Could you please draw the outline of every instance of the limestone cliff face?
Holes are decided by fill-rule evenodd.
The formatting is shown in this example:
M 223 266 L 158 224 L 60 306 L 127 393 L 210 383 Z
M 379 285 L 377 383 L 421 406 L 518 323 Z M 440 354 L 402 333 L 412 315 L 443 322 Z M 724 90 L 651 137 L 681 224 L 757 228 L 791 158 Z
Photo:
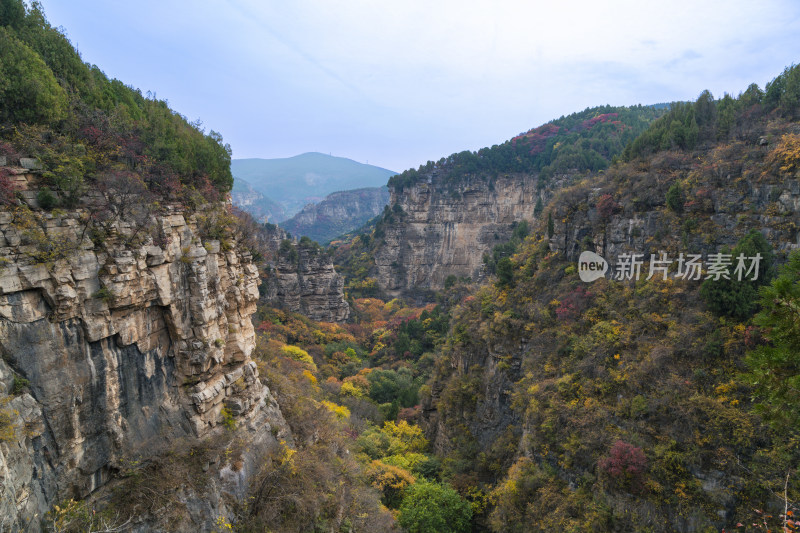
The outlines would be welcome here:
M 155 236 L 135 246 L 124 243 L 133 231 L 128 223 L 119 220 L 105 243 L 93 243 L 84 229 L 89 214 L 83 207 L 58 214 L 35 212 L 39 222 L 31 224 L 29 211 L 18 208 L 0 210 L 0 401 L 0 415 L 5 415 L 7 433 L 0 440 L 0 513 L 11 530 L 39 521 L 51 506 L 66 498 L 83 498 L 107 482 L 121 460 L 141 454 L 148 455 L 173 439 L 185 436 L 207 436 L 223 420 L 222 409 L 258 433 L 270 421 L 283 425 L 282 417 L 267 388 L 261 384 L 255 362 L 249 358 L 256 342 L 251 319 L 258 296 L 258 271 L 248 255 L 233 247 L 221 252 L 219 242 L 201 238 L 193 215 L 173 207 L 154 219 Z
M 292 251 L 279 253 L 269 283 L 268 298 L 280 307 L 290 311 L 302 313 L 313 320 L 328 322 L 344 322 L 349 316 L 350 308 L 343 295 L 344 279 L 335 271 L 331 258 L 314 245 L 300 244 L 292 246 Z
M 435 170 L 429 181 L 417 184 L 402 191 L 392 190 L 390 206 L 399 205 L 403 212 L 394 211 L 395 223 L 386 226 L 385 243 L 378 248 L 375 255 L 378 282 L 383 290 L 394 296 L 413 289 L 442 289 L 448 275 L 470 277 L 476 282 L 484 277 L 482 256 L 498 244 L 504 242 L 511 236 L 512 223 L 524 220 L 533 220 L 535 206 L 540 193 L 537 189 L 537 177 L 532 175 L 505 175 L 493 179 L 473 178 L 454 186 L 443 184 Z

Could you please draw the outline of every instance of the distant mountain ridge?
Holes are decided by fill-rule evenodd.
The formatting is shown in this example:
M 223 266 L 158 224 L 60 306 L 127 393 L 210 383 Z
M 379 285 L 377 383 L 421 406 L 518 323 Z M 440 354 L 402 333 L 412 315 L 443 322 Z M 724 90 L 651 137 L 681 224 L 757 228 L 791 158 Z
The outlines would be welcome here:
M 234 205 L 246 211 L 260 221 L 272 223 L 287 219 L 284 207 L 255 189 L 250 183 L 241 179 L 235 179 L 231 195 Z
M 298 213 L 290 219 L 281 223 L 281 227 L 297 236 L 307 236 L 320 243 L 326 244 L 336 237 L 359 228 L 371 219 L 381 214 L 389 202 L 390 196 L 387 186 L 376 188 L 366 188 L 335 192 L 329 195 L 321 202 L 317 204 L 308 204 Z
M 247 181 L 252 188 L 284 207 L 286 218 L 298 213 L 306 204 L 319 202 L 329 194 L 340 191 L 384 186 L 396 172 L 372 165 L 360 163 L 346 158 L 333 156 L 315 152 L 310 152 L 287 158 L 265 159 L 233 159 L 231 169 L 235 179 Z M 282 220 L 271 220 L 278 223 Z

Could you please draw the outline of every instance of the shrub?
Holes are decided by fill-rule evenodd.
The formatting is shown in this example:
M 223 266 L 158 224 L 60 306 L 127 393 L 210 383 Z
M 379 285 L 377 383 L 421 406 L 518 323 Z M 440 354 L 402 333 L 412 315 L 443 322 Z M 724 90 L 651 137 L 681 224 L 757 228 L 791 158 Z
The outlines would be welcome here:
M 642 490 L 642 481 L 647 464 L 646 457 L 642 449 L 618 439 L 614 444 L 609 452 L 609 456 L 600 460 L 598 464 L 601 470 L 607 474 L 614 482 L 623 487 L 636 491 Z
M 448 533 L 467 532 L 471 530 L 472 509 L 469 503 L 465 500 L 449 485 L 425 481 L 421 481 L 407 488 L 399 512 L 399 523 L 407 531 L 411 533 Z
M 225 428 L 229 431 L 234 431 L 237 425 L 235 418 L 232 412 L 227 408 L 222 407 L 221 411 L 222 421 Z
M 681 213 L 683 210 L 685 200 L 682 188 L 679 184 L 675 183 L 669 189 L 666 195 L 666 204 L 669 209 L 676 213 Z
M 21 393 L 25 388 L 29 387 L 30 383 L 29 380 L 16 376 L 14 376 L 12 388 L 11 393 L 13 395 L 17 395 Z
M 59 202 L 55 194 L 48 188 L 44 186 L 37 194 L 37 201 L 40 207 L 45 210 L 50 210 L 57 206 Z
M 102 287 L 91 296 L 94 298 L 99 299 L 103 301 L 108 304 L 114 303 L 115 296 L 113 292 L 106 286 Z
M 282 347 L 283 353 L 296 361 L 303 363 L 314 371 L 318 370 L 314 362 L 312 357 L 304 350 L 296 346 L 286 345 Z

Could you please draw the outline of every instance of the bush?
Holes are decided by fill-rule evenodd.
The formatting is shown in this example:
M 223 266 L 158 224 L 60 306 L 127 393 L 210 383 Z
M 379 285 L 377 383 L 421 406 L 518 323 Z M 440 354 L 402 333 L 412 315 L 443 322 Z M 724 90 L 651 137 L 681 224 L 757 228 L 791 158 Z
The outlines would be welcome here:
M 411 533 L 450 533 L 467 532 L 471 530 L 472 507 L 454 489 L 447 484 L 442 484 L 424 481 L 420 481 L 406 489 L 405 494 L 399 512 L 399 523 L 407 531 Z
M 676 183 L 671 186 L 666 195 L 666 204 L 669 209 L 676 213 L 681 213 L 683 210 L 685 201 L 682 189 L 679 184 Z
M 54 193 L 48 188 L 44 186 L 37 194 L 37 201 L 40 207 L 45 210 L 50 210 L 56 207 L 59 203 L 58 199 Z
M 647 464 L 646 457 L 642 449 L 618 439 L 614 444 L 609 452 L 609 456 L 600 460 L 599 465 L 600 469 L 608 475 L 614 482 L 623 487 L 636 491 L 641 490 L 643 477 Z
M 769 283 L 774 275 L 774 254 L 771 246 L 766 240 L 761 233 L 756 230 L 751 230 L 746 236 L 742 238 L 731 253 L 733 262 L 729 280 L 721 278 L 717 280 L 706 279 L 701 286 L 700 294 L 709 309 L 718 316 L 728 316 L 740 320 L 747 320 L 755 311 L 758 304 L 758 288 Z M 753 274 L 740 280 L 732 274 L 737 262 L 736 258 L 741 254 L 746 258 L 754 257 L 759 253 L 761 258 L 756 279 L 752 280 Z
M 303 363 L 314 371 L 318 370 L 314 362 L 312 357 L 304 350 L 300 348 L 295 346 L 286 345 L 282 347 L 283 353 L 296 361 Z

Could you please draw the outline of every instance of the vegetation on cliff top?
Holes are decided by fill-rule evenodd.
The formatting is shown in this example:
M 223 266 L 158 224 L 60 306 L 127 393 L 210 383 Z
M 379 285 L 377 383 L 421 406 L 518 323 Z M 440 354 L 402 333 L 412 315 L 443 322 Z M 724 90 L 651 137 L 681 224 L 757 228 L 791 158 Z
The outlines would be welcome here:
M 0 152 L 12 165 L 21 157 L 37 157 L 43 166 L 45 183 L 67 203 L 74 202 L 91 186 L 115 175 L 130 173 L 140 178 L 149 191 L 172 200 L 197 203 L 192 197 L 198 195 L 204 200 L 214 200 L 231 189 L 233 181 L 230 169 L 231 151 L 216 131 L 205 132 L 199 122 L 191 123 L 184 117 L 169 108 L 167 102 L 128 86 L 118 80 L 109 80 L 97 66 L 85 63 L 64 34 L 49 24 L 38 1 L 28 7 L 20 0 L 1 0 L 0 7 Z
M 521 134 L 501 144 L 473 152 L 467 151 L 454 154 L 437 162 L 430 161 L 416 169 L 410 169 L 389 179 L 389 186 L 399 191 L 429 179 L 435 173 L 443 186 L 456 185 L 470 177 L 495 178 L 501 173 L 527 173 L 538 172 L 541 178 L 546 179 L 553 174 L 571 171 L 599 171 L 607 168 L 613 158 L 621 154 L 626 145 L 647 129 L 650 123 L 666 112 L 666 105 L 647 106 L 615 107 L 606 105 L 592 108 L 557 119 Z

